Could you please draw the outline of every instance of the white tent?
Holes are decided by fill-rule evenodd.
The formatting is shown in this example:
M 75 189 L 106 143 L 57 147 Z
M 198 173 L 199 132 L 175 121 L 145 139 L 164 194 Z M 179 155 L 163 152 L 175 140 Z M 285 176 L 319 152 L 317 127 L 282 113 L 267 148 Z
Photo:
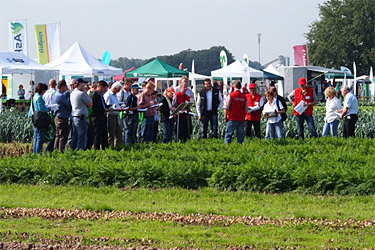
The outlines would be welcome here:
M 36 62 L 30 58 L 21 53 L 11 52 L 0 52 L 0 80 L 2 77 L 2 75 L 21 75 L 34 74 L 37 72 L 45 72 L 43 73 L 49 72 L 49 74 L 56 75 L 58 74 L 58 71 L 53 69 L 48 68 Z M 13 77 L 9 77 L 7 93 L 9 98 L 14 98 L 18 90 L 13 88 Z M 30 86 L 24 84 L 25 91 L 27 92 Z M 2 93 L 2 88 L 0 88 L 0 96 Z M 31 81 L 31 75 L 30 78 Z
M 76 42 L 61 56 L 56 60 L 46 64 L 46 66 L 53 69 L 57 69 L 60 71 L 60 75 L 76 75 L 88 77 L 97 76 L 111 76 L 118 75 L 122 74 L 122 69 L 106 65 L 90 54 L 77 42 Z
M 279 71 L 276 67 L 271 64 L 267 66 L 264 70 L 266 72 L 268 72 L 275 75 L 280 76 L 281 76 Z
M 242 78 L 243 74 L 243 68 L 242 63 L 238 60 L 236 60 L 236 61 L 229 65 L 219 69 L 212 71 L 211 72 L 211 76 L 214 77 L 221 77 L 238 78 Z M 251 78 L 262 79 L 264 76 L 263 72 L 259 70 L 249 67 L 250 72 L 250 76 Z
M 33 74 L 37 71 L 44 70 L 52 70 L 34 61 L 28 57 L 21 53 L 11 52 L 0 52 L 0 74 Z

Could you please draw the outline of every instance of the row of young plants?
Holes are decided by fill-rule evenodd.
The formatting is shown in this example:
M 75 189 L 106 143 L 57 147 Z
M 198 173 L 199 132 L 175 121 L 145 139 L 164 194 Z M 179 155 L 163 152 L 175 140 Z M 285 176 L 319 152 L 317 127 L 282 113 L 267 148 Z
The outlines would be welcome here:
M 4 112 L 0 114 L 0 142 L 6 143 L 13 142 L 31 142 L 33 138 L 33 127 L 30 119 L 27 115 L 27 113 L 13 112 Z M 375 132 L 375 110 L 372 106 L 360 107 L 359 119 L 356 126 L 356 136 L 362 138 L 375 138 Z M 298 134 L 295 120 L 293 115 L 291 112 L 292 107 L 289 107 L 287 120 L 284 123 L 284 136 L 287 138 L 296 138 Z M 317 132 L 320 136 L 322 133 L 324 124 L 325 108 L 321 107 L 316 107 L 314 114 L 314 118 Z M 201 124 L 197 118 L 192 118 L 192 139 L 198 139 L 201 135 Z M 224 122 L 223 112 L 219 113 L 218 135 L 220 139 L 224 139 L 226 125 Z M 266 125 L 266 119 L 262 117 L 261 126 L 261 132 L 263 136 L 265 135 Z M 339 136 L 342 136 L 343 122 L 340 122 L 338 129 Z M 162 129 L 160 124 L 159 127 L 159 136 L 158 134 L 159 141 L 162 141 Z M 309 137 L 309 133 L 306 124 L 305 129 L 305 136 Z
M 294 140 L 290 139 L 280 140 L 247 140 L 241 145 L 235 143 L 225 146 L 221 140 L 192 140 L 184 144 L 145 144 L 126 147 L 120 150 L 90 151 L 74 151 L 68 150 L 63 154 L 57 152 L 38 155 L 27 154 L 21 157 L 4 157 L 0 163 L 0 183 L 41 184 L 60 185 L 134 187 L 179 187 L 195 189 L 203 187 L 210 187 L 222 190 L 241 190 L 261 192 L 288 192 L 292 191 L 316 194 L 375 194 L 375 141 L 370 139 L 318 138 L 320 139 Z

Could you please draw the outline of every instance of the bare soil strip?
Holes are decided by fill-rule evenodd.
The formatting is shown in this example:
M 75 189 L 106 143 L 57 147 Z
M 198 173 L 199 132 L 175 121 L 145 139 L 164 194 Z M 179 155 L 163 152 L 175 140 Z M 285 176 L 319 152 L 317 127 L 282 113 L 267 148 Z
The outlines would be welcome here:
M 182 225 L 212 225 L 227 226 L 240 223 L 251 226 L 271 225 L 280 226 L 290 224 L 294 225 L 303 224 L 313 224 L 321 227 L 338 228 L 371 228 L 375 227 L 375 219 L 357 220 L 353 219 L 343 220 L 314 219 L 310 218 L 302 218 L 290 217 L 283 219 L 275 219 L 268 217 L 259 216 L 255 217 L 249 216 L 229 216 L 210 214 L 206 215 L 202 214 L 192 214 L 184 216 L 176 213 L 158 212 L 142 212 L 120 211 L 98 211 L 74 209 L 75 210 L 63 209 L 39 208 L 26 208 L 20 207 L 18 208 L 0 208 L 0 218 L 11 218 L 34 217 L 38 217 L 46 219 L 88 219 L 92 220 L 103 219 L 123 219 L 127 218 L 139 220 L 166 221 L 170 221 L 178 223 Z

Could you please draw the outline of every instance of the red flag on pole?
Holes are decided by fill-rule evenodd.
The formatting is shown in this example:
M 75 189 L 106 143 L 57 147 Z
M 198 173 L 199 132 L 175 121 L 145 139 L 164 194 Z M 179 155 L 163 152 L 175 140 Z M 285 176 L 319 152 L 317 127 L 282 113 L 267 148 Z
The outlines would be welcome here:
M 180 63 L 179 68 L 181 70 L 183 70 L 183 65 L 184 64 Z

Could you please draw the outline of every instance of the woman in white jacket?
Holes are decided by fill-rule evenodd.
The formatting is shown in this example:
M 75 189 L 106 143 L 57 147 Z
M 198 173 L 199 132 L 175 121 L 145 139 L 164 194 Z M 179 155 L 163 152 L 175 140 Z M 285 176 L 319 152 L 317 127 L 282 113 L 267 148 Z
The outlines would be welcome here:
M 328 136 L 330 131 L 332 136 L 333 136 L 337 137 L 338 135 L 337 130 L 339 122 L 340 117 L 340 113 L 339 112 L 342 108 L 342 107 L 340 100 L 336 97 L 336 92 L 334 88 L 332 87 L 328 87 L 325 91 L 324 93 L 327 98 L 326 103 L 326 115 L 324 119 L 325 122 L 322 136 Z
M 267 102 L 264 106 L 263 111 L 264 116 L 268 119 L 267 122 L 267 129 L 268 133 L 266 135 L 266 139 L 284 138 L 282 122 L 281 113 L 285 113 L 285 109 L 280 101 L 278 101 L 275 97 L 273 92 L 267 91 L 265 95 L 266 95 Z M 276 102 L 280 102 L 278 104 L 278 106 Z

